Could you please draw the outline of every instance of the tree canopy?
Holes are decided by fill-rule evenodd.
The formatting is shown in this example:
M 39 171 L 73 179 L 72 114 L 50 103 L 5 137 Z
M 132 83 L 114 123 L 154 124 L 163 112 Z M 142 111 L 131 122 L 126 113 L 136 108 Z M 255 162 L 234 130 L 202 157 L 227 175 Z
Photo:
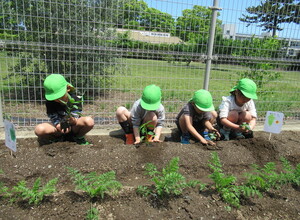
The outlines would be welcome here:
M 285 23 L 290 23 L 292 22 L 298 24 L 300 23 L 300 2 L 296 0 L 267 0 L 261 2 L 260 5 L 246 8 L 246 10 L 250 15 L 243 14 L 239 20 L 247 23 L 247 28 L 251 24 L 258 24 L 257 26 L 263 28 L 262 31 L 272 31 L 272 36 L 276 36 L 276 31 L 284 30 L 280 26 L 280 24 Z

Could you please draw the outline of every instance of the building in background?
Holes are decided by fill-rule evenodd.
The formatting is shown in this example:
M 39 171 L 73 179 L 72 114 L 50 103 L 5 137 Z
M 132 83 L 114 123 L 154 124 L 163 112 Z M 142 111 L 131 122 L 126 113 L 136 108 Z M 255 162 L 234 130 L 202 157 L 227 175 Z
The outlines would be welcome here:
M 250 39 L 253 37 L 262 39 L 263 38 L 267 37 L 271 37 L 271 32 L 264 32 L 260 35 L 256 35 L 237 33 L 236 30 L 236 25 L 234 24 L 223 24 L 222 27 L 222 34 L 223 38 L 227 39 L 238 40 L 245 40 Z M 283 38 L 279 37 L 276 39 L 287 41 L 287 47 L 282 48 L 284 56 L 290 58 L 300 58 L 300 39 L 290 38 Z

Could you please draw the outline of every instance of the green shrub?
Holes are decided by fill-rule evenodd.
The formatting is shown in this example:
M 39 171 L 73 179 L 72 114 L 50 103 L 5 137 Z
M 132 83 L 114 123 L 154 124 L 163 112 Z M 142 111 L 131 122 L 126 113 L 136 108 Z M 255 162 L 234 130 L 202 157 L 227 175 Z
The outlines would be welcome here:
M 67 168 L 70 174 L 77 189 L 80 189 L 84 191 L 92 198 L 99 196 L 103 199 L 106 192 L 111 192 L 114 194 L 122 187 L 121 183 L 116 180 L 115 177 L 115 173 L 116 172 L 112 171 L 98 175 L 94 172 L 89 173 L 86 175 L 81 174 L 78 170 L 71 168 Z

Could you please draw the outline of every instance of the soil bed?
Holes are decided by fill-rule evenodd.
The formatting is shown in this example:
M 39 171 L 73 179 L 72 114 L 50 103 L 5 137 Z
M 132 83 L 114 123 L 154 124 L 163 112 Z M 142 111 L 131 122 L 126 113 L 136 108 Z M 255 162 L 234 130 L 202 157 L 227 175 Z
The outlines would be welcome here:
M 268 193 L 263 194 L 262 198 L 256 197 L 243 201 L 239 209 L 233 208 L 229 210 L 227 206 L 214 191 L 210 190 L 200 192 L 195 188 L 186 189 L 182 196 L 161 200 L 150 198 L 144 198 L 136 194 L 135 189 L 140 185 L 150 185 L 151 183 L 144 169 L 146 163 L 154 163 L 160 171 L 174 157 L 179 157 L 180 173 L 184 175 L 188 181 L 196 179 L 208 184 L 212 182 L 208 177 L 211 172 L 207 164 L 213 151 L 198 143 L 183 145 L 177 142 L 176 134 L 166 138 L 163 143 L 148 145 L 144 144 L 138 147 L 125 145 L 121 136 L 88 136 L 88 140 L 94 144 L 93 146 L 81 146 L 68 142 L 54 143 L 40 147 L 36 138 L 17 139 L 18 150 L 14 157 L 10 155 L 8 148 L 4 145 L 4 141 L 0 141 L 0 168 L 4 173 L 0 175 L 0 181 L 7 186 L 11 187 L 21 180 L 26 180 L 30 187 L 37 178 L 41 176 L 43 184 L 51 179 L 58 177 L 57 193 L 47 197 L 39 206 L 33 206 L 23 202 L 19 202 L 11 204 L 4 199 L 0 197 L 0 219 L 84 219 L 88 210 L 93 206 L 99 210 L 99 219 L 122 219 L 126 220 L 149 219 L 262 219 L 300 219 L 300 188 L 288 185 L 278 190 L 272 190 Z M 251 171 L 251 164 L 264 165 L 268 162 L 275 162 L 280 165 L 279 157 L 283 156 L 294 166 L 300 163 L 300 131 L 284 131 L 277 135 L 272 135 L 272 139 L 268 140 L 269 134 L 262 132 L 255 132 L 253 139 L 225 141 L 218 141 L 218 145 L 221 149 L 217 151 L 226 173 L 235 175 L 239 179 L 243 178 L 243 173 Z M 116 196 L 106 195 L 104 199 L 96 199 L 91 201 L 86 194 L 75 189 L 66 167 L 71 167 L 79 170 L 84 174 L 94 171 L 98 174 L 114 170 L 117 178 L 123 185 L 121 192 Z

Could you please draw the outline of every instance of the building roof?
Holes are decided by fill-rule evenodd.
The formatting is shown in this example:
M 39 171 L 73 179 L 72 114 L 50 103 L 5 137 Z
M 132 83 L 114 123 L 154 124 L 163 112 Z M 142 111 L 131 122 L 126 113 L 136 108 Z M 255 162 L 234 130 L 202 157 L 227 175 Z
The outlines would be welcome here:
M 155 43 L 160 44 L 158 43 L 175 44 L 181 43 L 183 42 L 180 38 L 176 37 L 172 37 L 170 33 L 164 32 L 157 32 L 138 30 L 121 29 L 117 29 L 118 34 L 119 33 L 129 31 L 130 33 L 130 37 L 133 41 L 134 40 L 151 43 Z

